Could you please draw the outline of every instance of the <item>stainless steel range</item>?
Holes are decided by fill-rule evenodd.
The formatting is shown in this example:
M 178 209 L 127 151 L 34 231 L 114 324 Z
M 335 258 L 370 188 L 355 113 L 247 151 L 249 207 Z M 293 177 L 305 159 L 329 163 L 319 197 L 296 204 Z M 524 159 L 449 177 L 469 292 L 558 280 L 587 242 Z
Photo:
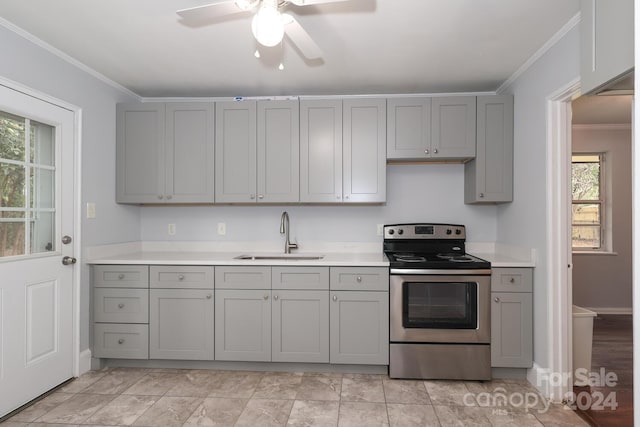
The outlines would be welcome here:
M 384 225 L 384 251 L 390 262 L 390 358 L 389 375 L 394 378 L 487 380 L 491 378 L 490 355 L 490 284 L 491 266 L 489 262 L 465 253 L 466 234 L 464 225 L 422 223 Z

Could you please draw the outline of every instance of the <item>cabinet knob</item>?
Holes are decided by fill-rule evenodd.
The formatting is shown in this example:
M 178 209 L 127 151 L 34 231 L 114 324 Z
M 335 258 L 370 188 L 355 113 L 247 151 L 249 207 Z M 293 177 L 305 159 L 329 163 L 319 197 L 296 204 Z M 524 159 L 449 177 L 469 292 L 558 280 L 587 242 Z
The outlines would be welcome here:
M 500 298 L 499 297 L 495 297 L 494 300 L 496 303 L 500 302 Z
M 172 199 L 172 195 L 167 195 L 166 198 L 167 200 L 171 200 Z
M 336 199 L 339 200 L 341 199 L 341 196 L 340 195 L 336 195 Z
M 349 199 L 349 195 L 345 195 L 344 198 L 348 200 Z
M 425 149 L 424 152 L 425 154 L 429 154 L 429 149 Z
M 258 194 L 258 199 L 263 199 L 264 197 L 264 195 L 260 194 L 259 196 Z
M 157 197 L 160 201 L 161 199 L 162 201 L 163 197 L 162 195 L 158 195 Z
M 332 298 L 333 301 L 337 301 L 338 298 L 335 294 Z
M 120 309 L 124 308 L 125 304 L 123 303 L 119 303 L 118 306 L 119 310 Z
M 212 294 L 207 294 L 206 297 L 206 299 L 211 299 L 212 298 Z
M 254 194 L 250 194 L 250 199 L 253 200 L 255 199 L 255 195 Z
M 515 284 L 515 278 L 511 277 L 513 278 L 510 278 L 509 282 L 513 284 L 514 282 Z
M 278 295 L 274 295 L 273 299 L 274 297 L 274 301 L 275 299 L 276 301 L 280 298 L 279 297 Z
M 356 281 L 358 282 L 362 282 L 362 278 L 361 276 L 357 276 Z
M 484 198 L 484 193 L 480 193 L 479 196 L 480 198 Z
M 268 300 L 269 296 L 270 295 L 264 295 L 263 299 L 266 300 Z
M 179 276 L 178 274 L 178 279 L 179 281 L 183 281 L 185 277 L 184 275 L 180 274 Z
M 123 280 L 125 277 L 125 275 L 121 273 L 121 274 L 118 275 L 118 280 Z
M 438 153 L 438 149 L 437 148 L 433 150 L 433 153 L 436 154 Z
M 118 340 L 118 344 L 122 344 L 126 341 L 122 338 L 121 338 Z

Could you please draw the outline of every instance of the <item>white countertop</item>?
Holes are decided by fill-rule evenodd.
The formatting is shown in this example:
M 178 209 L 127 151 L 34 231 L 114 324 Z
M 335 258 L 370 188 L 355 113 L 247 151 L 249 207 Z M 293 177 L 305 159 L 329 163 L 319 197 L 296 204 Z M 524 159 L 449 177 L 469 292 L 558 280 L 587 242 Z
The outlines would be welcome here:
M 535 262 L 530 259 L 520 259 L 512 257 L 497 253 L 488 253 L 468 252 L 473 255 L 491 262 L 492 268 L 520 268 L 535 267 Z

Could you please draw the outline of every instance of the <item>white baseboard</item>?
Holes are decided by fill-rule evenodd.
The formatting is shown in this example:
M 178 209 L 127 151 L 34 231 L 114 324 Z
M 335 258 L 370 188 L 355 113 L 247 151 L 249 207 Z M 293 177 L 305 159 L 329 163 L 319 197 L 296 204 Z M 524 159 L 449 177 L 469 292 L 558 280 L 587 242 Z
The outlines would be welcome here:
M 584 307 L 589 310 L 593 311 L 600 315 L 600 314 L 607 315 L 632 315 L 633 311 L 632 307 Z
M 550 390 L 548 388 L 548 382 L 540 380 L 543 378 L 541 372 L 546 370 L 534 362 L 532 368 L 528 369 L 527 372 L 526 378 L 530 384 L 540 392 L 544 397 L 548 399 L 550 394 Z
M 79 376 L 86 372 L 90 371 L 91 369 L 91 362 L 92 358 L 91 351 L 90 349 L 86 349 L 82 351 L 81 350 L 79 357 L 79 370 L 78 374 Z

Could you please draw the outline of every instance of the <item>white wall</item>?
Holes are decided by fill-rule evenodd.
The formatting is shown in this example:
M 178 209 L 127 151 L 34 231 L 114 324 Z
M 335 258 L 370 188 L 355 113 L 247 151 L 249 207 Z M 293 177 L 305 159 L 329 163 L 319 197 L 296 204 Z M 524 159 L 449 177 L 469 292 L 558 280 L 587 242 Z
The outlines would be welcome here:
M 215 206 L 187 207 L 142 207 L 141 212 L 142 240 L 213 241 L 219 240 L 236 241 L 270 241 L 283 242 L 279 232 L 280 214 L 285 210 L 289 212 L 291 220 L 291 236 L 296 238 L 303 251 L 305 242 L 319 241 L 352 242 L 381 242 L 383 238 L 376 235 L 376 224 L 403 222 L 443 222 L 460 223 L 467 226 L 468 242 L 483 242 L 494 241 L 496 237 L 496 206 L 472 206 L 463 204 L 464 166 L 460 164 L 420 164 L 416 165 L 387 165 L 387 204 L 375 206 Z M 226 222 L 228 233 L 224 236 L 217 236 L 216 227 L 218 222 Z M 167 236 L 168 223 L 176 223 L 176 236 Z
M 0 62 L 0 76 L 82 108 L 82 195 L 83 207 L 88 200 L 97 203 L 97 219 L 82 219 L 82 248 L 94 245 L 127 241 L 138 241 L 140 235 L 139 208 L 115 204 L 115 103 L 120 102 L 130 102 L 135 99 L 123 91 L 114 88 L 0 25 L 0 50 L 4 59 Z M 80 346 L 81 350 L 89 348 L 89 270 L 87 266 L 81 266 L 81 329 Z
M 538 260 L 534 273 L 534 361 L 543 368 L 548 366 L 548 311 L 548 288 L 554 284 L 547 283 L 546 246 L 546 237 L 547 225 L 545 220 L 546 204 L 546 111 L 547 97 L 579 76 L 580 52 L 579 26 L 575 26 L 502 92 L 514 95 L 514 201 L 509 204 L 499 205 L 497 212 L 497 240 L 505 244 L 518 245 L 535 248 L 538 255 Z
M 573 302 L 577 305 L 607 311 L 632 308 L 632 232 L 631 145 L 631 132 L 630 125 L 609 127 L 597 125 L 574 127 L 572 134 L 572 152 L 605 152 L 605 176 L 610 179 L 607 188 L 611 202 L 612 242 L 613 255 L 573 254 Z

